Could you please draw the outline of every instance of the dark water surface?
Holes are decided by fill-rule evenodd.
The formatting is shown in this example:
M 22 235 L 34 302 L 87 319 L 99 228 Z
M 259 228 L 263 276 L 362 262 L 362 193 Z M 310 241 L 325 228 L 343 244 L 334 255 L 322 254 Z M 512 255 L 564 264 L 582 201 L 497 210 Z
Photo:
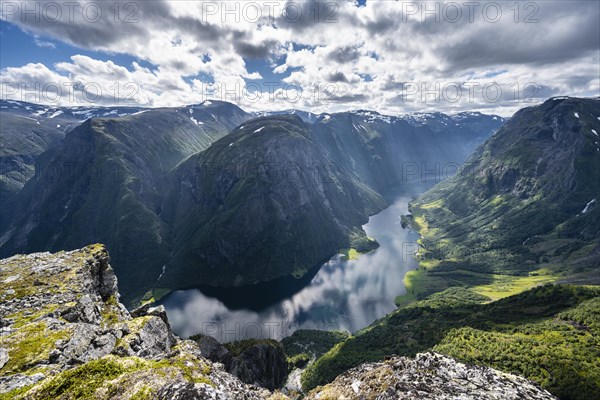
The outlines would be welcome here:
M 371 218 L 364 228 L 368 235 L 376 239 L 380 245 L 378 249 L 355 260 L 345 261 L 339 254 L 301 279 L 284 278 L 250 287 L 226 289 L 220 288 L 204 288 L 175 291 L 160 302 L 166 307 L 171 325 L 177 334 L 184 337 L 199 333 L 208 334 L 223 342 L 252 338 L 269 338 L 280 339 L 291 334 L 298 329 L 338 329 L 354 332 L 395 309 L 394 298 L 406 292 L 403 280 L 407 271 L 415 269 L 417 264 L 412 255 L 417 251 L 416 241 L 419 237 L 415 232 L 401 227 L 400 217 L 408 213 L 408 204 L 416 194 L 401 193 L 395 195 L 390 207 Z

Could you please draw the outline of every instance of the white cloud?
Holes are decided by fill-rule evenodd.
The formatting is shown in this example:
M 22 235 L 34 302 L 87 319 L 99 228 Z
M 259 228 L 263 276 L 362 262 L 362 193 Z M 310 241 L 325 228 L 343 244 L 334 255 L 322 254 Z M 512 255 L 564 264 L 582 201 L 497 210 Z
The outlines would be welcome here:
M 175 105 L 204 100 L 209 80 L 217 85 L 216 97 L 235 101 L 249 109 L 309 108 L 315 111 L 331 111 L 361 107 L 397 114 L 407 111 L 429 109 L 452 110 L 475 109 L 508 115 L 525 104 L 524 96 L 544 98 L 554 95 L 599 95 L 598 66 L 600 62 L 599 11 L 591 2 L 557 2 L 535 3 L 538 9 L 521 7 L 518 14 L 502 2 L 501 17 L 494 21 L 495 9 L 484 2 L 472 10 L 463 5 L 461 20 L 450 22 L 453 2 L 368 2 L 360 9 L 352 2 L 338 1 L 334 10 L 323 8 L 331 3 L 302 2 L 302 18 L 283 17 L 280 10 L 297 3 L 280 2 L 274 13 L 270 2 L 253 2 L 261 6 L 261 18 L 251 18 L 253 9 L 248 2 L 229 2 L 225 11 L 221 2 L 174 1 L 135 2 L 135 23 L 126 23 L 124 9 L 116 19 L 108 4 L 102 3 L 102 19 L 92 23 L 76 11 L 73 21 L 21 21 L 15 16 L 2 16 L 30 33 L 63 41 L 83 48 L 132 55 L 153 65 L 153 70 L 136 65 L 123 66 L 74 54 L 71 61 L 49 66 L 34 64 L 2 70 L 2 80 L 33 79 L 40 83 L 42 78 L 66 81 L 74 85 L 98 85 L 102 88 L 133 82 L 138 89 L 135 94 L 119 92 L 115 101 L 130 97 L 146 105 Z M 244 91 L 248 80 L 261 80 L 267 72 L 282 76 L 277 89 L 256 99 Z M 247 60 L 263 59 L 264 69 L 248 71 Z M 436 95 L 423 96 L 423 90 L 437 86 Z M 269 91 L 273 82 L 263 82 L 262 90 Z M 496 101 L 494 91 L 502 88 L 502 94 Z M 456 100 L 456 87 L 461 87 L 461 98 Z M 110 102 L 110 96 L 103 96 L 99 101 Z
M 56 47 L 57 46 L 53 43 L 48 41 L 41 40 L 39 37 L 35 36 L 34 37 L 34 42 L 38 47 L 55 49 Z

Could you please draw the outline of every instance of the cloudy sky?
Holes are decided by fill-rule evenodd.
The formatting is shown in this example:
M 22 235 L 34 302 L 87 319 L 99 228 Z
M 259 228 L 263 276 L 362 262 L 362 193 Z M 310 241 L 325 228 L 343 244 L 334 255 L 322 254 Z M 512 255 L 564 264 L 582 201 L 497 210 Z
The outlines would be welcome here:
M 136 104 L 148 106 L 172 106 L 195 103 L 211 98 L 235 102 L 247 110 L 303 109 L 318 112 L 358 109 L 371 109 L 390 114 L 437 110 L 447 112 L 474 110 L 510 115 L 517 109 L 556 95 L 600 96 L 600 0 L 575 1 L 465 2 L 439 1 L 425 2 L 360 0 L 356 1 L 160 1 L 1 1 L 1 61 L 2 97 L 51 104 Z

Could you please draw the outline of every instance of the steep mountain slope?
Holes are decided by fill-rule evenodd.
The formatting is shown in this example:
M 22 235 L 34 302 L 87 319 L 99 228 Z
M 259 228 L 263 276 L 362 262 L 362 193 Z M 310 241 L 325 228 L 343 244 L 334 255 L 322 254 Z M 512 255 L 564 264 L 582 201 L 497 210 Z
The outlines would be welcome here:
M 180 109 L 159 109 L 135 115 L 108 119 L 91 119 L 67 134 L 62 145 L 50 154 L 45 155 L 38 166 L 40 172 L 21 190 L 12 225 L 4 227 L 0 241 L 2 253 L 6 255 L 27 251 L 71 249 L 80 247 L 88 243 L 103 241 L 114 254 L 116 267 L 127 301 L 140 297 L 156 280 L 167 259 L 169 231 L 158 217 L 162 202 L 162 178 L 178 163 L 186 157 L 209 146 L 215 140 L 226 134 L 230 128 L 243 121 L 247 114 L 229 103 L 217 104 Z
M 66 133 L 71 131 L 89 118 L 108 117 L 117 117 L 144 112 L 148 109 L 137 107 L 103 107 L 87 106 L 71 107 L 49 106 L 14 100 L 0 100 L 0 166 L 0 199 L 3 211 L 0 221 L 0 225 L 7 225 L 14 211 L 12 201 L 16 194 L 34 174 L 34 166 L 37 159 L 42 153 L 58 146 Z
M 207 150 L 188 159 L 178 167 L 171 177 L 171 184 L 165 206 L 164 218 L 173 229 L 173 257 L 167 264 L 166 271 L 158 285 L 162 287 L 182 287 L 200 284 L 235 286 L 259 282 L 290 274 L 301 276 L 309 269 L 328 259 L 340 249 L 352 246 L 369 248 L 370 244 L 360 226 L 368 221 L 368 216 L 385 207 L 385 201 L 365 184 L 351 176 L 342 166 L 332 163 L 314 140 L 308 126 L 297 116 L 278 116 L 254 119 L 237 128 L 226 137 L 216 142 Z
M 498 116 L 477 114 L 460 114 L 451 117 L 442 113 L 413 115 L 402 117 L 385 116 L 371 111 L 355 111 L 321 116 L 313 127 L 315 137 L 332 158 L 338 163 L 346 166 L 379 190 L 384 190 L 390 186 L 408 182 L 429 180 L 440 181 L 455 173 L 473 150 L 503 124 L 504 119 Z
M 18 192 L 35 173 L 35 161 L 42 153 L 59 145 L 64 135 L 60 130 L 43 125 L 38 124 L 34 121 L 2 110 L 0 115 L 0 206 L 3 211 L 0 220 L 0 226 L 5 224 L 7 219 L 12 213 L 12 200 Z
M 422 265 L 428 268 L 428 275 L 425 279 L 440 285 L 481 285 L 489 287 L 503 276 L 546 276 L 597 282 L 600 263 L 600 208 L 596 205 L 600 197 L 600 100 L 594 99 L 556 98 L 536 107 L 526 108 L 520 111 L 490 139 L 473 154 L 459 174 L 433 188 L 412 205 L 416 227 L 423 236 Z

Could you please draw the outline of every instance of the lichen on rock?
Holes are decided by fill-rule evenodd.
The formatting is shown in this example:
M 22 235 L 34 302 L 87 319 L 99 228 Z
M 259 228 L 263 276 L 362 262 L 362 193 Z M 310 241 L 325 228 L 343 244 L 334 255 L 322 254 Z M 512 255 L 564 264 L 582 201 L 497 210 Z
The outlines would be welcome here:
M 131 313 L 120 303 L 116 277 L 109 263 L 109 257 L 103 245 L 92 245 L 82 249 L 67 252 L 18 255 L 0 261 L 0 399 L 177 399 L 200 398 L 227 399 L 268 399 L 273 394 L 265 389 L 245 384 L 203 357 L 197 344 L 189 340 L 181 340 L 172 333 L 164 308 L 147 306 Z
M 556 400 L 554 396 L 523 378 L 486 367 L 472 366 L 457 362 L 452 358 L 432 352 L 419 354 L 413 359 L 402 357 L 393 357 L 384 362 L 365 364 L 345 372 L 328 385 L 318 387 L 309 393 L 306 399 L 337 399 L 351 400 L 355 399 L 410 400 L 414 399 L 427 400 L 451 400 L 455 399 L 472 400 Z

